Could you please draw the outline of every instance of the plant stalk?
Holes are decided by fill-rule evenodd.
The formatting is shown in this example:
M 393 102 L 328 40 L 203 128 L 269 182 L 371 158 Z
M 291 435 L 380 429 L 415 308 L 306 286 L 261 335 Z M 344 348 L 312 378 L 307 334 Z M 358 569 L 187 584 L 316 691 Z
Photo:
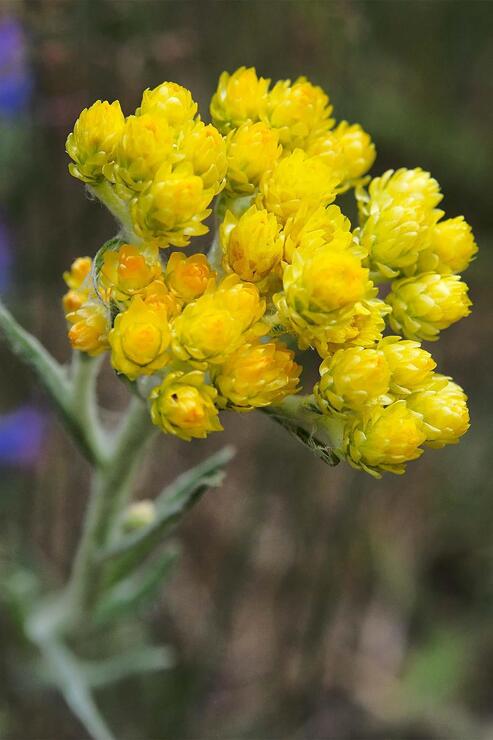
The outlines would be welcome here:
M 98 585 L 97 573 L 99 569 L 96 554 L 102 546 L 106 544 L 120 512 L 129 498 L 138 463 L 141 459 L 142 449 L 152 436 L 154 429 L 150 421 L 146 404 L 137 398 L 133 398 L 109 455 L 105 464 L 94 472 L 89 502 L 81 537 L 75 558 L 71 576 L 65 591 L 65 597 L 68 601 L 67 626 L 72 626 L 73 621 L 77 622 L 89 609 L 93 601 Z
M 141 244 L 143 241 L 135 232 L 128 204 L 116 194 L 114 189 L 110 182 L 105 180 L 98 185 L 88 186 L 89 192 L 98 198 L 106 207 L 122 227 L 122 236 L 133 244 Z

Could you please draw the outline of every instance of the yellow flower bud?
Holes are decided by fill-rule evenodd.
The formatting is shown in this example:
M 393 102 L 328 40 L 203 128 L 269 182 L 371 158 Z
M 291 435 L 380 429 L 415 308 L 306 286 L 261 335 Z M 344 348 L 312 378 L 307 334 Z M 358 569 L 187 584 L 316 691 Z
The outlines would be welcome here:
M 78 257 L 72 264 L 70 270 L 63 273 L 63 278 L 69 289 L 63 297 L 62 302 L 65 315 L 75 311 L 80 308 L 88 300 L 91 286 L 87 285 L 92 265 L 92 261 L 90 257 Z
M 392 400 L 388 395 L 390 379 L 390 369 L 383 352 L 379 350 L 357 347 L 337 350 L 332 357 L 327 357 L 322 363 L 320 367 L 321 380 L 315 385 L 314 392 L 320 409 L 324 412 L 353 410 L 358 411 L 367 406 L 377 403 L 383 404 L 388 403 Z
M 157 172 L 155 178 L 145 191 L 132 202 L 132 219 L 137 233 L 145 239 L 158 243 L 160 247 L 175 246 L 188 246 L 191 237 L 207 233 L 208 229 L 202 222 L 210 213 L 209 205 L 214 195 L 214 191 L 210 189 L 206 190 L 201 177 L 193 174 L 190 165 L 181 165 L 173 171 L 166 162 Z
M 214 382 L 220 393 L 219 401 L 222 406 L 233 408 L 238 411 L 246 411 L 278 402 L 288 395 L 296 392 L 302 368 L 294 362 L 294 353 L 278 340 L 265 343 L 245 344 L 227 358 L 226 362 L 220 366 L 214 376 Z
M 301 149 L 297 149 L 279 162 L 272 172 L 266 173 L 262 178 L 260 185 L 260 190 L 265 208 L 276 215 L 283 224 L 291 216 L 302 206 L 315 210 L 321 205 L 327 205 L 335 198 L 338 181 L 338 175 L 329 168 L 320 157 L 309 157 Z
M 210 111 L 213 123 L 224 134 L 248 121 L 252 122 L 257 121 L 264 117 L 266 111 L 268 91 L 270 80 L 258 77 L 254 68 L 241 67 L 232 74 L 224 72 L 220 76 L 217 89 L 211 100 Z
M 261 300 L 257 289 L 253 284 L 240 282 L 236 275 L 231 275 L 223 280 L 216 291 L 205 294 L 186 306 L 181 314 L 174 322 L 174 333 L 173 350 L 176 356 L 183 360 L 203 361 L 220 364 L 244 342 L 265 311 L 265 302 Z
M 79 289 L 81 287 L 91 271 L 92 261 L 90 257 L 78 257 L 72 264 L 70 270 L 63 273 L 63 278 L 66 284 L 70 289 L 75 290 Z
M 77 311 L 86 302 L 88 298 L 88 294 L 86 291 L 78 290 L 73 290 L 71 289 L 65 293 L 62 299 L 62 304 L 65 316 L 66 316 L 70 313 Z
M 170 359 L 166 351 L 170 342 L 170 333 L 167 314 L 163 305 L 145 303 L 140 296 L 135 296 L 132 300 L 128 309 L 118 314 L 115 320 L 113 328 L 109 335 L 109 341 L 111 348 L 111 359 L 112 365 L 117 372 L 122 373 L 132 381 L 142 375 L 149 375 L 165 366 Z
M 125 120 L 119 102 L 96 101 L 92 106 L 82 111 L 66 141 L 66 150 L 73 162 L 69 166 L 70 173 L 75 177 L 89 184 L 95 184 L 103 178 L 103 167 L 112 160 L 123 130 Z
M 350 182 L 356 181 L 368 172 L 375 160 L 376 156 L 375 146 L 370 137 L 362 128 L 359 124 L 350 124 L 346 121 L 341 121 L 334 130 L 334 134 L 342 150 L 342 157 L 343 179 Z
M 197 121 L 190 131 L 186 133 L 181 144 L 181 151 L 191 164 L 194 174 L 200 176 L 205 188 L 211 188 L 216 195 L 223 187 L 227 168 L 226 151 L 226 142 L 216 128 L 212 124 L 206 125 L 201 121 Z
M 99 279 L 104 290 L 108 292 L 112 299 L 119 301 L 127 299 L 131 296 L 141 292 L 162 274 L 162 269 L 156 249 L 149 245 L 144 250 L 140 247 L 128 244 L 123 244 L 116 250 L 108 249 L 103 256 L 103 264 L 99 275 Z
M 468 287 L 457 275 L 441 275 L 436 273 L 428 272 L 413 278 L 404 278 L 393 283 L 391 292 L 385 299 L 392 309 L 389 320 L 391 326 L 394 331 L 410 339 L 433 341 L 438 339 L 440 331 L 447 328 L 452 324 L 469 315 L 471 302 L 467 295 Z
M 122 529 L 126 532 L 132 532 L 152 524 L 156 518 L 156 507 L 154 501 L 148 499 L 144 499 L 130 504 L 125 511 L 122 518 Z
M 197 254 L 187 257 L 182 253 L 175 252 L 171 254 L 166 267 L 166 282 L 169 287 L 183 302 L 188 303 L 198 298 L 208 289 L 210 290 L 214 284 L 215 274 L 206 258 L 204 254 Z
M 286 266 L 283 276 L 284 291 L 292 295 L 292 304 L 307 312 L 321 312 L 326 313 L 339 309 L 363 299 L 368 289 L 368 269 L 363 267 L 360 260 L 350 252 L 351 234 L 339 231 L 334 233 L 332 240 L 317 248 L 300 248 L 294 253 L 292 264 Z
M 161 385 L 153 389 L 150 395 L 151 405 L 151 416 L 153 423 L 165 432 L 179 437 L 184 440 L 189 441 L 193 438 L 205 438 L 209 432 L 219 431 L 223 429 L 218 416 L 218 411 L 214 403 L 218 392 L 205 382 L 204 373 L 197 371 L 186 372 L 182 371 L 175 371 L 166 376 Z
M 372 180 L 367 193 L 360 188 L 357 192 L 362 227 L 360 236 L 362 244 L 369 254 L 371 269 L 375 271 L 384 279 L 394 278 L 403 270 L 412 269 L 417 263 L 420 252 L 429 246 L 430 231 L 444 212 L 435 208 L 442 198 L 438 184 L 427 172 L 418 168 L 413 170 L 401 169 L 396 172 L 389 170 L 382 176 Z
M 470 225 L 465 220 L 460 216 L 439 222 L 430 231 L 430 247 L 419 254 L 418 272 L 432 271 L 444 274 L 453 273 L 460 273 L 466 270 L 478 250 Z
M 378 298 L 369 298 L 356 305 L 359 310 L 355 310 L 346 331 L 346 338 L 339 340 L 338 344 L 344 344 L 344 346 L 354 346 L 369 347 L 374 345 L 382 338 L 382 334 L 385 328 L 385 316 L 390 313 L 390 307 L 382 300 Z M 318 352 L 323 356 L 329 351 L 334 351 L 339 348 L 336 344 L 329 344 L 327 348 L 317 347 Z
M 278 266 L 283 255 L 283 242 L 280 232 L 280 227 L 274 215 L 253 205 L 238 219 L 228 210 L 220 229 L 221 242 L 224 255 L 223 264 L 225 269 L 235 272 L 242 280 L 256 283 L 263 280 Z
M 421 416 L 423 420 L 426 433 L 426 443 L 428 447 L 440 448 L 448 444 L 456 444 L 469 427 L 469 414 L 467 406 L 467 397 L 461 387 L 443 376 L 435 375 L 426 388 L 411 395 L 407 401 L 408 407 Z
M 287 221 L 283 229 L 284 241 L 284 260 L 291 263 L 294 250 L 301 246 L 324 242 L 328 243 L 332 241 L 336 232 L 351 233 L 351 224 L 348 218 L 343 215 L 339 207 L 334 204 L 327 207 L 320 206 L 314 211 L 308 207 L 303 206 L 291 217 Z M 367 256 L 359 249 L 355 249 L 358 245 L 353 241 L 350 246 L 351 252 L 362 257 Z
M 420 446 L 426 441 L 426 435 L 421 416 L 407 407 L 405 401 L 399 400 L 385 407 L 377 406 L 369 408 L 349 422 L 345 443 L 345 452 L 350 463 L 354 467 L 362 469 L 378 478 L 383 470 L 399 474 L 405 473 L 405 463 L 418 458 L 423 452 Z
M 106 309 L 101 303 L 95 301 L 91 301 L 83 304 L 80 308 L 66 315 L 67 320 L 71 325 L 68 335 L 69 340 L 74 350 L 78 350 L 95 357 L 105 351 L 108 347 L 109 318 Z
M 227 189 L 231 192 L 237 194 L 252 194 L 258 186 L 261 178 L 264 173 L 273 169 L 281 155 L 282 149 L 279 143 L 279 137 L 276 131 L 263 122 L 246 123 L 231 132 L 227 139 Z
M 384 354 L 391 371 L 390 390 L 397 395 L 406 395 L 420 388 L 430 380 L 436 364 L 430 353 L 420 347 L 419 341 L 404 340 L 396 336 L 387 336 L 379 344 L 379 348 Z
M 164 283 L 162 278 L 154 280 L 138 294 L 147 305 L 161 306 L 166 312 L 169 319 L 176 317 L 181 311 L 182 306 L 180 301 L 174 293 Z
M 368 281 L 368 270 L 362 266 L 358 259 L 349 253 L 342 251 L 318 250 L 311 259 L 305 261 L 303 272 L 303 279 L 309 306 L 328 312 L 338 309 L 362 299 L 366 293 Z
M 297 336 L 299 345 L 303 349 L 313 345 L 322 354 L 326 354 L 328 343 L 342 344 L 359 333 L 359 329 L 355 323 L 355 316 L 370 313 L 362 301 L 373 297 L 375 291 L 368 277 L 368 269 L 363 267 L 359 258 L 350 251 L 352 235 L 345 231 L 335 231 L 330 242 L 300 247 L 294 252 L 292 263 L 284 268 L 282 292 L 274 295 L 273 299 L 278 311 L 280 322 Z
M 141 105 L 136 111 L 136 115 L 150 114 L 154 116 L 162 116 L 170 126 L 180 128 L 192 121 L 197 112 L 197 105 L 193 99 L 190 91 L 178 84 L 173 82 L 164 82 L 153 89 L 146 89 L 143 94 Z
M 304 148 L 309 137 L 314 137 L 333 126 L 334 121 L 331 117 L 332 109 L 329 98 L 322 88 L 312 84 L 304 77 L 300 77 L 292 85 L 290 80 L 278 81 L 269 94 L 268 105 L 268 118 L 271 125 L 279 131 L 280 140 L 283 146 L 289 149 Z
M 123 197 L 131 197 L 133 193 L 141 191 L 154 176 L 159 168 L 171 155 L 174 135 L 164 118 L 153 116 L 147 114 L 139 116 L 130 116 L 126 119 L 121 138 L 115 152 L 115 161 L 105 167 L 104 172 L 107 177 L 116 182 L 119 195 Z
M 337 173 L 337 178 L 341 183 L 345 178 L 345 162 L 343 148 L 340 140 L 336 135 L 334 130 L 327 130 L 316 137 L 311 139 L 305 149 L 309 156 L 316 156 L 322 159 L 327 166 L 334 172 Z

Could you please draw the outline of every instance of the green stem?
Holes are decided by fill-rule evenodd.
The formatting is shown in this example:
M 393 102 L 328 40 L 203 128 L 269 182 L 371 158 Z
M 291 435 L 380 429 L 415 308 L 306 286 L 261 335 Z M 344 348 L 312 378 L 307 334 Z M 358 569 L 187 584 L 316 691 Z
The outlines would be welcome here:
M 122 236 L 130 242 L 134 244 L 139 244 L 144 241 L 135 233 L 128 203 L 119 197 L 116 193 L 111 183 L 105 180 L 98 185 L 88 186 L 89 191 L 99 199 L 112 214 L 121 225 L 122 229 Z
M 84 676 L 81 671 L 77 660 L 66 646 L 55 640 L 49 640 L 38 645 L 48 668 L 57 678 L 57 685 L 69 707 L 78 718 L 89 734 L 95 740 L 115 740 L 114 736 L 107 726 L 95 703 Z
M 87 436 L 91 441 L 92 447 L 99 452 L 101 463 L 103 463 L 109 444 L 109 439 L 101 426 L 99 418 L 96 391 L 97 378 L 102 364 L 103 356 L 93 357 L 78 351 L 74 351 L 70 371 L 72 383 L 72 408 L 80 423 L 84 427 Z
M 117 514 L 127 502 L 132 489 L 132 484 L 138 463 L 140 462 L 142 449 L 151 437 L 154 431 L 146 404 L 139 399 L 133 397 L 121 428 L 117 434 L 112 450 L 104 465 L 94 474 L 89 504 L 83 527 L 83 532 L 75 558 L 71 577 L 66 589 L 66 597 L 68 601 L 68 624 L 75 618 L 76 622 L 90 606 L 98 586 L 97 572 L 99 568 L 95 554 L 107 541 L 118 518 Z

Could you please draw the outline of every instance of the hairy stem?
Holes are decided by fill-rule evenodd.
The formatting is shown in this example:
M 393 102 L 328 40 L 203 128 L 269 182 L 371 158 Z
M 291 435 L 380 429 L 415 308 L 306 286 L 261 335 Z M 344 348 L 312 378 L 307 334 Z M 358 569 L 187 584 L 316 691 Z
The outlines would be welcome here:
M 141 459 L 142 449 L 152 436 L 154 429 L 151 424 L 146 404 L 137 398 L 133 398 L 105 464 L 94 473 L 89 503 L 83 527 L 82 535 L 75 558 L 72 573 L 66 591 L 69 607 L 69 622 L 74 619 L 78 620 L 89 609 L 98 585 L 97 572 L 99 568 L 95 554 L 107 541 L 119 513 L 128 500 L 137 466 Z
M 100 423 L 96 393 L 97 378 L 102 364 L 103 356 L 93 357 L 78 351 L 74 351 L 70 371 L 71 380 L 72 408 L 84 429 L 94 448 L 99 451 L 102 463 L 108 450 L 109 440 Z
M 143 240 L 135 233 L 128 203 L 126 202 L 117 195 L 112 185 L 105 180 L 98 185 L 88 186 L 88 190 L 102 202 L 120 224 L 122 229 L 122 236 L 133 244 L 140 244 Z

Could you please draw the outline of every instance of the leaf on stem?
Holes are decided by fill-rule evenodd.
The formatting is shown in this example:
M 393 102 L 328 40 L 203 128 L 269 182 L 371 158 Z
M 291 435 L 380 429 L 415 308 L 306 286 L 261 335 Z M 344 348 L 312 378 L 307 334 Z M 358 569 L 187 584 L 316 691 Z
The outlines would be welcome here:
M 279 424 L 292 436 L 299 442 L 308 448 L 312 454 L 314 454 L 324 462 L 332 467 L 336 466 L 340 461 L 334 449 L 326 442 L 316 436 L 316 428 L 307 428 L 299 421 L 292 417 L 282 413 L 282 410 L 272 407 L 267 407 L 261 410 Z
M 172 650 L 165 646 L 145 646 L 97 661 L 85 661 L 82 665 L 87 682 L 93 689 L 106 686 L 124 679 L 132 675 L 166 670 L 174 667 L 175 661 Z
M 37 339 L 24 329 L 16 320 L 0 300 L 0 328 L 7 343 L 13 354 L 19 358 L 25 364 L 33 369 L 39 381 L 46 389 L 60 410 L 64 413 L 69 402 L 69 383 L 64 369 L 47 351 Z
M 71 383 L 64 368 L 55 360 L 39 341 L 22 327 L 0 300 L 0 329 L 13 354 L 34 371 L 37 379 L 47 392 L 63 422 L 70 432 L 86 457 L 94 464 L 100 464 L 100 451 L 92 436 L 92 431 L 87 426 L 74 407 L 74 402 Z
M 111 584 L 121 579 L 141 564 L 170 533 L 188 510 L 195 505 L 208 488 L 220 486 L 225 476 L 224 467 L 234 456 L 233 447 L 227 446 L 194 468 L 181 475 L 171 484 L 165 488 L 155 501 L 155 519 L 149 525 L 130 534 L 124 535 L 113 544 L 101 551 L 99 555 L 100 561 L 108 563 L 109 568 L 106 583 Z
M 177 547 L 160 553 L 117 583 L 105 593 L 95 607 L 92 618 L 97 627 L 103 626 L 111 622 L 130 615 L 134 615 L 138 610 L 150 605 L 157 597 L 163 586 L 168 580 L 179 553 Z

